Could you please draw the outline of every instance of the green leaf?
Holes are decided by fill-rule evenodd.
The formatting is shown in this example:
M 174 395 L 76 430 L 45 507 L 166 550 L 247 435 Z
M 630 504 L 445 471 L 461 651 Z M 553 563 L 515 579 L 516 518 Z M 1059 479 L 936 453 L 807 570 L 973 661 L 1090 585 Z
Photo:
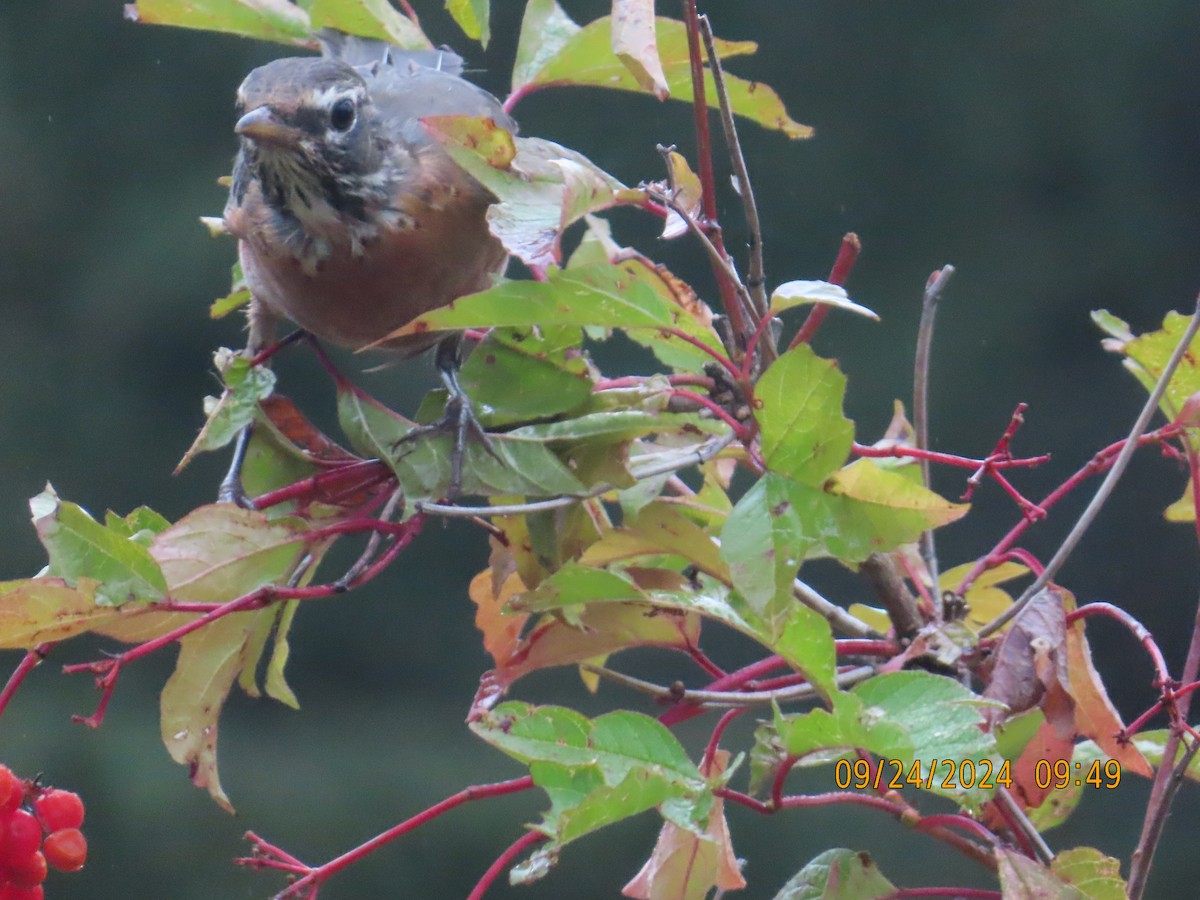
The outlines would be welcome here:
M 968 504 L 952 503 L 895 471 L 878 467 L 871 459 L 861 459 L 840 470 L 827 484 L 826 493 L 829 499 L 829 511 L 836 521 L 836 528 L 823 543 L 829 554 L 841 560 L 860 561 L 873 552 L 890 550 L 916 539 L 923 530 L 944 526 L 967 514 Z
M 528 0 L 522 22 L 514 64 L 511 87 L 514 92 L 530 83 L 540 69 L 561 52 L 572 36 L 580 30 L 579 26 L 564 12 L 556 0 Z
M 564 229 L 587 214 L 621 203 L 640 203 L 644 197 L 643 191 L 629 189 L 578 152 L 541 138 L 516 138 L 492 119 L 445 115 L 425 117 L 420 122 L 431 138 L 445 149 L 452 159 L 501 200 L 490 207 L 487 214 L 490 229 L 511 254 L 538 270 L 561 262 L 560 240 Z
M 232 442 L 254 419 L 258 410 L 258 404 L 272 393 L 275 383 L 275 374 L 265 365 L 253 366 L 243 354 L 222 347 L 214 355 L 214 363 L 225 385 L 225 390 L 219 399 L 206 398 L 206 420 L 195 440 L 177 466 L 175 472 L 179 472 L 199 454 L 219 449 Z
M 631 409 L 592 413 L 555 422 L 519 427 L 510 433 L 515 437 L 550 442 L 597 442 L 607 444 L 623 442 L 655 434 L 683 434 L 697 436 L 720 434 L 727 430 L 724 424 L 694 413 L 667 413 Z
M 149 507 L 141 506 L 122 517 L 110 510 L 105 513 L 105 527 L 113 532 L 148 547 L 153 536 L 169 527 L 170 521 Z
M 479 40 L 485 49 L 490 41 L 490 7 L 489 0 L 446 0 L 446 7 L 465 35 L 473 40 Z
M 449 434 L 428 434 L 400 443 L 417 426 L 350 385 L 341 385 L 338 394 L 338 419 L 354 448 L 365 455 L 382 458 L 391 466 L 409 500 L 444 496 L 451 477 L 453 436 Z M 468 438 L 463 466 L 462 493 L 489 496 L 529 496 L 537 497 L 584 494 L 587 488 L 540 442 L 521 440 L 505 434 L 491 435 L 492 454 L 478 439 Z
M 1077 889 L 1089 900 L 1127 900 L 1128 895 L 1125 881 L 1120 875 L 1120 862 L 1091 847 L 1079 847 L 1059 851 L 1051 864 L 1051 871 L 1061 880 Z
M 252 38 L 294 45 L 307 45 L 311 39 L 309 17 L 303 9 L 286 0 L 140 0 L 126 6 L 126 17 L 142 23 L 168 25 L 229 33 Z
M 198 508 L 156 537 L 151 548 L 167 579 L 173 598 L 193 602 L 222 603 L 251 592 L 268 583 L 283 583 L 309 550 L 304 524 L 294 520 L 268 520 L 264 514 L 227 504 L 216 504 Z M 261 610 L 229 614 L 182 638 L 174 672 L 164 688 L 160 700 L 162 737 L 172 758 L 189 769 L 194 784 L 207 790 L 219 805 L 232 811 L 217 774 L 216 749 L 219 715 L 229 691 L 240 672 L 254 668 L 264 645 L 259 638 L 278 614 L 278 608 L 268 607 Z
M 878 869 L 867 852 L 836 848 L 825 851 L 811 861 L 785 884 L 773 900 L 871 900 L 893 894 L 897 889 Z
M 720 550 L 710 535 L 690 520 L 677 508 L 665 502 L 651 504 L 642 510 L 634 521 L 619 529 L 607 533 L 584 552 L 579 561 L 586 565 L 600 565 L 633 557 L 654 554 L 669 554 L 678 556 L 701 571 L 723 581 L 729 581 L 729 572 L 721 558 Z
M 482 714 L 471 723 L 472 730 L 484 740 L 528 766 L 536 784 L 547 792 L 552 805 L 538 829 L 551 838 L 550 846 L 538 851 L 550 860 L 563 844 L 603 827 L 673 800 L 687 802 L 674 806 L 672 821 L 700 823 L 711 808 L 711 797 L 704 779 L 676 738 L 659 721 L 639 713 L 618 710 L 591 720 L 567 708 L 510 702 Z M 544 874 L 545 866 L 536 866 L 537 874 Z
M 851 301 L 843 287 L 823 281 L 791 281 L 778 286 L 772 294 L 770 300 L 770 312 L 774 315 L 803 304 L 818 304 L 836 307 L 878 321 L 880 317 L 868 308 Z
M 1003 896 L 1007 900 L 1081 900 L 1086 896 L 1076 888 L 1066 885 L 1049 869 L 1036 861 L 1003 847 L 995 847 L 995 854 L 997 858 L 999 879 Z
M 33 522 L 49 557 L 48 575 L 63 577 L 70 585 L 82 578 L 94 579 L 97 583 L 94 589 L 96 604 L 118 606 L 134 600 L 152 602 L 164 599 L 167 592 L 167 583 L 162 572 L 144 543 L 129 536 L 129 527 L 123 522 L 114 530 L 98 523 L 78 505 L 60 500 L 52 487 L 48 485 L 43 492 L 30 500 Z
M 968 759 L 978 768 L 981 761 L 988 759 L 998 761 L 994 736 L 979 729 L 984 721 L 980 709 L 990 704 L 951 678 L 914 671 L 883 674 L 863 682 L 852 689 L 852 694 L 862 701 L 866 716 L 877 721 L 885 721 L 904 730 L 912 744 L 911 754 L 904 754 L 898 745 L 894 751 L 907 768 L 914 760 L 921 760 L 921 773 L 927 776 L 936 762 L 942 775 L 950 771 L 944 761 L 952 761 L 956 773 L 960 771 L 959 763 Z M 994 792 L 977 787 L 962 788 L 954 778 L 950 786 L 942 787 L 943 778 L 935 777 L 930 790 L 975 809 Z
M 172 598 L 183 601 L 204 603 L 225 602 L 267 584 L 285 582 L 292 569 L 311 548 L 306 538 L 307 526 L 299 519 L 268 520 L 265 514 L 228 504 L 211 504 L 196 509 L 155 537 L 150 550 L 166 577 Z
M 548 269 L 546 281 L 504 281 L 482 292 L 460 298 L 449 306 L 426 313 L 392 334 L 396 336 L 434 331 L 454 331 L 469 328 L 513 327 L 518 328 L 591 327 L 645 330 L 647 339 L 679 347 L 686 343 L 663 329 L 677 329 L 722 353 L 716 334 L 703 328 L 686 309 L 663 298 L 644 274 L 646 268 L 634 261 L 618 264 L 600 263 L 568 270 Z M 699 365 L 701 356 L 708 361 L 711 357 L 693 348 L 686 357 Z
M 947 501 L 893 471 L 881 469 L 865 459 L 853 463 L 826 481 L 826 489 L 807 486 L 768 472 L 745 493 L 729 515 L 722 530 L 721 553 L 728 565 L 734 584 L 755 611 L 769 618 L 790 605 L 792 582 L 802 561 L 828 555 L 847 563 L 858 563 L 874 552 L 885 552 L 916 539 L 926 528 L 936 527 L 963 516 L 969 507 Z
M 853 442 L 854 424 L 842 415 L 842 403 L 845 392 L 846 380 L 833 362 L 818 358 L 807 344 L 803 344 L 782 355 L 764 373 L 754 392 L 760 408 L 754 412 L 762 433 L 762 453 L 770 471 L 807 485 L 820 485 L 845 459 Z
M 386 0 L 312 0 L 309 10 L 313 30 L 326 27 L 347 33 L 386 41 L 406 49 L 417 50 L 431 48 L 432 44 L 417 25 L 399 12 Z
M 839 693 L 836 697 L 833 710 L 815 709 L 807 713 L 792 716 L 776 715 L 775 730 L 788 755 L 796 758 L 817 753 L 821 761 L 826 761 L 852 749 L 861 749 L 885 759 L 911 758 L 914 749 L 913 742 L 906 729 L 894 722 L 869 714 L 861 697 L 855 694 Z M 837 751 L 831 756 L 818 751 Z
M 512 604 L 512 608 L 522 610 L 545 610 L 592 602 L 645 600 L 645 596 L 633 581 L 623 575 L 604 569 L 581 565 L 574 562 L 568 562 L 544 580 L 534 589 L 520 596 L 517 602 Z
M 614 53 L 612 47 L 612 18 L 603 17 L 562 39 L 569 30 L 560 28 L 550 45 L 556 49 L 553 55 L 533 44 L 514 76 L 514 92 L 522 94 L 547 86 L 580 85 L 641 92 L 645 89 Z M 792 120 L 776 92 L 767 85 L 748 81 L 726 72 L 725 81 L 733 111 L 771 129 L 779 130 L 791 138 L 811 137 L 812 129 Z M 676 99 L 691 100 L 691 79 L 686 28 L 682 22 L 660 17 L 655 20 L 658 52 L 671 96 Z M 752 53 L 758 48 L 753 42 L 733 42 L 716 39 L 717 54 L 721 59 Z M 715 109 L 718 104 L 711 72 L 705 71 L 706 101 Z M 535 69 L 534 59 L 543 63 Z
M 576 410 L 590 399 L 593 385 L 586 360 L 579 349 L 582 336 L 578 327 L 546 328 L 493 329 L 467 359 L 460 373 L 460 382 L 475 404 L 481 420 L 491 426 L 551 417 Z
M 1187 327 L 1191 317 L 1174 311 L 1168 312 L 1160 330 L 1133 337 L 1126 324 L 1105 311 L 1093 313 L 1093 320 L 1111 336 L 1104 343 L 1105 347 L 1124 356 L 1124 365 L 1138 380 L 1148 392 L 1165 370 L 1166 364 Z M 1174 421 L 1190 397 L 1200 391 L 1200 334 L 1192 342 L 1171 379 L 1160 403 L 1160 408 L 1169 421 Z
M 253 663 L 251 656 L 252 636 L 258 622 L 273 617 L 274 610 L 265 609 L 252 612 L 235 613 L 213 622 L 181 639 L 175 669 L 163 689 L 160 699 L 160 722 L 162 738 L 172 759 L 188 768 L 193 784 L 206 790 L 218 805 L 232 813 L 233 808 L 220 783 L 217 767 L 218 718 L 229 691 L 242 668 Z
M 781 615 L 793 606 L 792 584 L 801 563 L 817 546 L 818 538 L 807 533 L 799 518 L 792 494 L 809 489 L 768 473 L 751 487 L 736 504 L 726 520 L 721 533 L 721 556 L 727 564 L 732 582 L 744 599 L 756 613 L 769 619 Z

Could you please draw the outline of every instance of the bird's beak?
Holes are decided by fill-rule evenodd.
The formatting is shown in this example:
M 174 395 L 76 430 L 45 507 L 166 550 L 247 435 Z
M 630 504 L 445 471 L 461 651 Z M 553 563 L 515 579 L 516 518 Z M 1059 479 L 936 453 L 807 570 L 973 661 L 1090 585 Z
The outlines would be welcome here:
M 299 129 L 281 122 L 269 107 L 262 106 L 252 110 L 241 117 L 235 125 L 235 133 L 256 142 L 288 146 L 294 146 L 299 142 L 301 133 Z

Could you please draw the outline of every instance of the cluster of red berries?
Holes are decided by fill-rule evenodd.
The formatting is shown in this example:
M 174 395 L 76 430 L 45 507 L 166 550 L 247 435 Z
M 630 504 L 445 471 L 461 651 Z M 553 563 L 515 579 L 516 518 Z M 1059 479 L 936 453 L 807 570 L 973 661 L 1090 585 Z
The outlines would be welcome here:
M 77 871 L 83 867 L 87 853 L 86 841 L 80 829 L 84 816 L 84 806 L 80 797 L 73 792 L 46 787 L 18 778 L 7 766 L 0 765 L 0 900 L 44 900 L 43 884 L 50 866 L 65 872 Z

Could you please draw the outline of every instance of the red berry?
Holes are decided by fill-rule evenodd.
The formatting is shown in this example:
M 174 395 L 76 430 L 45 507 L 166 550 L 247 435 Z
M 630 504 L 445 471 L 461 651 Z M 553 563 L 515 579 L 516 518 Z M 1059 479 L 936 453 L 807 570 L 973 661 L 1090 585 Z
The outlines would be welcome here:
M 35 853 L 21 861 L 19 865 L 11 864 L 5 867 L 12 885 L 19 887 L 32 887 L 41 884 L 46 878 L 48 871 L 46 858 L 40 851 Z
M 22 809 L 18 809 L 10 814 L 0 830 L 0 866 L 7 868 L 21 868 L 38 851 L 42 842 L 42 829 L 35 816 Z
M 20 806 L 23 799 L 24 789 L 22 781 L 6 766 L 0 765 L 0 813 L 10 812 Z
M 8 884 L 0 888 L 0 900 L 44 900 L 44 890 L 41 885 L 37 885 L 30 887 L 18 887 L 12 884 Z
M 83 867 L 87 856 L 87 844 L 84 836 L 77 828 L 70 828 L 55 831 L 46 837 L 43 848 L 47 862 L 60 871 L 69 872 L 77 871 Z
M 84 819 L 84 805 L 79 795 L 73 792 L 59 789 L 50 789 L 40 794 L 34 801 L 34 806 L 41 823 L 48 832 L 80 827 Z

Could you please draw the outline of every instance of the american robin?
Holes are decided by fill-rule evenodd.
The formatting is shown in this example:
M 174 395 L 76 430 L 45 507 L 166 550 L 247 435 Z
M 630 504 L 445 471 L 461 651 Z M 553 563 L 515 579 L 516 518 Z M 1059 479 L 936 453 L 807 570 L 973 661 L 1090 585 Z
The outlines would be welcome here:
M 420 117 L 453 114 L 489 117 L 512 131 L 516 126 L 495 97 L 461 77 L 462 59 L 447 51 L 403 51 L 381 42 L 325 33 L 323 56 L 278 59 L 250 72 L 237 91 L 239 149 L 224 217 L 227 229 L 239 239 L 239 258 L 250 293 L 248 350 L 255 353 L 273 340 L 277 319 L 288 318 L 318 339 L 355 350 L 371 344 L 423 313 L 488 286 L 507 261 L 507 252 L 489 231 L 485 213 L 495 197 L 457 165 L 423 132 Z M 440 341 L 436 362 L 456 407 L 446 410 L 457 426 L 456 457 L 451 493 L 461 484 L 461 451 L 465 432 L 476 425 L 456 379 L 458 336 Z M 400 356 L 411 356 L 439 342 L 437 334 L 397 338 L 382 346 Z M 232 469 L 221 489 L 224 499 L 239 497 L 238 473 Z M 235 454 L 235 470 L 245 444 Z

